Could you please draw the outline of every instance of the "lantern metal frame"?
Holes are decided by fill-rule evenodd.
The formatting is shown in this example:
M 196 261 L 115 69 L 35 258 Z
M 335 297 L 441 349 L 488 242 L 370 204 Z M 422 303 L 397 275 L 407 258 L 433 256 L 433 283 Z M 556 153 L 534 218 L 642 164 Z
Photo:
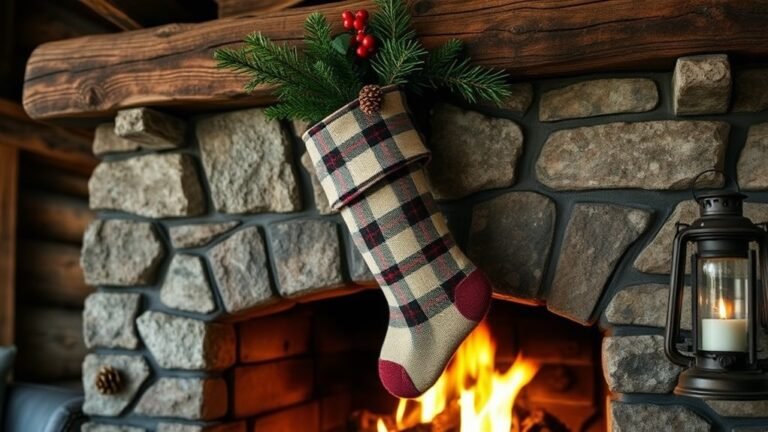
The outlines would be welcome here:
M 711 399 L 746 400 L 768 399 L 768 360 L 758 360 L 757 336 L 768 324 L 765 277 L 759 287 L 757 278 L 758 256 L 750 246 L 756 243 L 759 254 L 760 274 L 768 276 L 768 234 L 765 224 L 755 224 L 743 215 L 743 200 L 747 197 L 739 192 L 737 184 L 737 192 L 726 191 L 712 192 L 699 195 L 693 190 L 694 199 L 698 202 L 701 216 L 690 225 L 678 223 L 673 249 L 670 291 L 665 339 L 665 353 L 672 362 L 686 368 L 680 375 L 674 394 Z M 702 258 L 747 258 L 749 263 L 747 294 L 747 351 L 707 351 L 699 348 L 700 336 L 698 302 L 698 260 Z M 692 343 L 686 353 L 680 350 L 678 344 L 681 334 L 681 320 L 685 282 L 685 264 L 689 243 L 695 243 L 697 247 L 691 258 Z M 693 183 L 702 175 L 716 170 L 708 170 L 698 175 Z M 758 329 L 758 318 L 762 325 Z

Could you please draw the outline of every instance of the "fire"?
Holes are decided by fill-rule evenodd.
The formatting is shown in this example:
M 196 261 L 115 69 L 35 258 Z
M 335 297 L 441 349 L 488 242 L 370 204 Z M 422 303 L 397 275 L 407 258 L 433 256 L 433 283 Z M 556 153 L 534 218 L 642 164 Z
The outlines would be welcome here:
M 718 308 L 719 318 L 722 319 L 728 319 L 730 314 L 728 308 L 729 310 L 728 306 L 722 296 L 719 300 L 718 304 Z
M 539 365 L 520 356 L 508 370 L 502 373 L 495 370 L 495 359 L 496 347 L 487 324 L 483 322 L 464 342 L 459 348 L 452 362 L 434 386 L 418 399 L 412 400 L 401 399 L 398 406 L 395 417 L 398 430 L 402 430 L 413 426 L 417 423 L 433 423 L 453 402 L 458 401 L 460 416 L 460 432 L 508 432 L 514 429 L 513 407 L 515 399 L 522 388 L 531 381 L 539 369 Z M 387 430 L 382 421 L 378 427 L 379 432 Z
M 377 422 L 377 432 L 389 432 L 387 427 L 383 419 L 379 418 Z

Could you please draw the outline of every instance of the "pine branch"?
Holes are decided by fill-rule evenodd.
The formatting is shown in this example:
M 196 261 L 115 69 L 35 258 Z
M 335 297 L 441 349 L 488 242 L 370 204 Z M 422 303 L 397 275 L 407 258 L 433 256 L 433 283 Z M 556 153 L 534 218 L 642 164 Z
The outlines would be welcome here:
M 305 22 L 305 42 L 307 47 L 306 54 L 314 60 L 317 69 L 317 63 L 321 62 L 327 65 L 335 79 L 336 86 L 348 101 L 354 99 L 363 85 L 358 72 L 353 62 L 333 47 L 332 28 L 322 14 L 316 12 L 309 15 Z
M 372 68 L 377 73 L 381 85 L 404 84 L 408 82 L 408 77 L 412 74 L 421 70 L 424 65 L 424 58 L 428 53 L 417 41 L 411 40 L 391 41 L 387 39 L 371 63 Z
M 411 17 L 405 2 L 401 0 L 375 0 L 378 11 L 371 16 L 370 25 L 374 33 L 380 41 L 393 41 L 412 40 L 416 38 L 416 34 L 411 25 Z
M 455 61 L 448 67 L 440 71 L 440 74 L 430 77 L 431 81 L 438 86 L 444 87 L 462 96 L 467 102 L 474 103 L 483 99 L 498 105 L 511 93 L 507 81 L 507 74 L 503 71 L 470 64 L 469 58 L 459 61 Z

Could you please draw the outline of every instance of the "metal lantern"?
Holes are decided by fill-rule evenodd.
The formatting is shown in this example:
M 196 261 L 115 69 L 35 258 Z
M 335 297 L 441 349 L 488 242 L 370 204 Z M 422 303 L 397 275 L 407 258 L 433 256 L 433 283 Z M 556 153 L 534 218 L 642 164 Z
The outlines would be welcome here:
M 743 201 L 746 196 L 737 191 L 722 191 L 693 194 L 699 206 L 701 216 L 690 225 L 678 223 L 673 252 L 669 306 L 667 319 L 665 351 L 671 361 L 686 368 L 680 375 L 675 394 L 713 399 L 746 400 L 768 397 L 768 376 L 765 372 L 768 365 L 757 357 L 758 331 L 762 331 L 766 323 L 766 288 L 758 285 L 758 265 L 762 275 L 768 274 L 768 236 L 764 224 L 757 225 L 743 215 Z M 689 249 L 693 252 L 691 258 L 692 333 L 685 351 L 678 347 L 686 268 L 686 259 Z

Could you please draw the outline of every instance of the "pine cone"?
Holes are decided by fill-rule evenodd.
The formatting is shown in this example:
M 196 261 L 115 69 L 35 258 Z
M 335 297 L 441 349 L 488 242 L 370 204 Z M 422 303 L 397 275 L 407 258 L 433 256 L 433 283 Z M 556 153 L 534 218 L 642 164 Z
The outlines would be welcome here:
M 383 97 L 383 93 L 381 89 L 378 85 L 372 84 L 363 87 L 359 92 L 360 110 L 367 115 L 372 115 L 379 112 L 382 104 Z
M 95 386 L 99 393 L 103 395 L 110 395 L 118 393 L 123 389 L 123 383 L 121 375 L 119 371 L 111 366 L 107 365 L 102 365 L 98 372 L 95 381 Z

